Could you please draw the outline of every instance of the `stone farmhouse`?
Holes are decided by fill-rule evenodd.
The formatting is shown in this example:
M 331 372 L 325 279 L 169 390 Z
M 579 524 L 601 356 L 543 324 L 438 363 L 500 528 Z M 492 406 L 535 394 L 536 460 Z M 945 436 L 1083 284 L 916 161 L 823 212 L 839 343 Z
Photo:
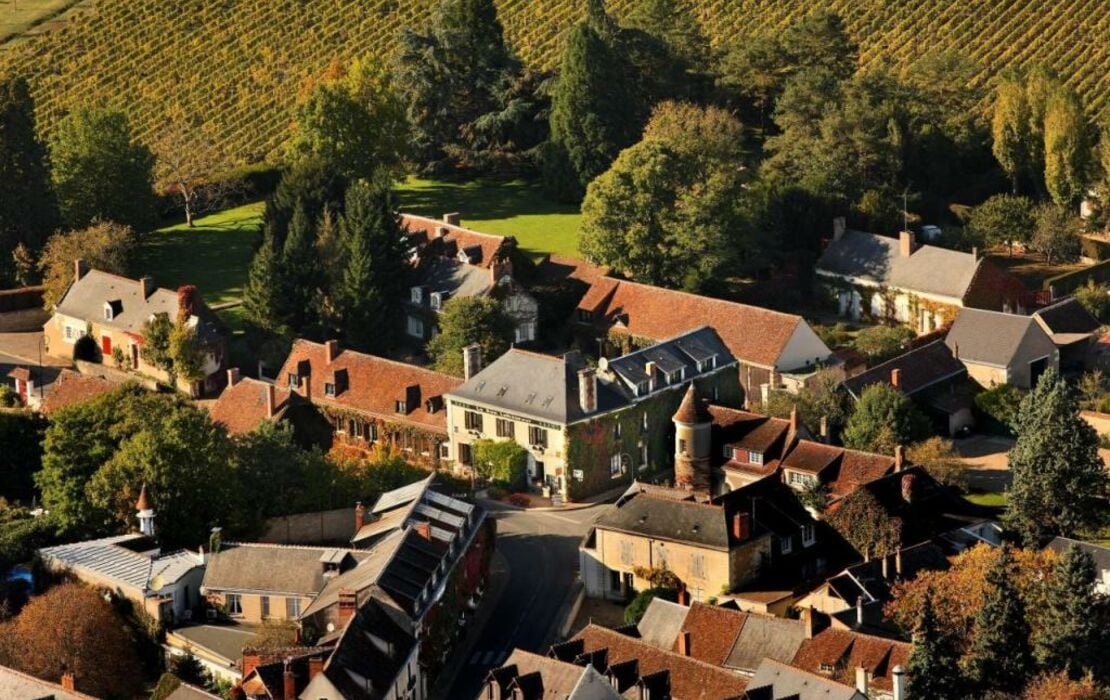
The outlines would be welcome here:
M 969 377 L 987 389 L 1002 384 L 1010 384 L 1022 389 L 1031 389 L 1049 367 L 1059 369 L 1060 351 L 1034 317 L 975 309 L 964 309 L 956 319 L 945 340 L 952 353 L 966 368 Z

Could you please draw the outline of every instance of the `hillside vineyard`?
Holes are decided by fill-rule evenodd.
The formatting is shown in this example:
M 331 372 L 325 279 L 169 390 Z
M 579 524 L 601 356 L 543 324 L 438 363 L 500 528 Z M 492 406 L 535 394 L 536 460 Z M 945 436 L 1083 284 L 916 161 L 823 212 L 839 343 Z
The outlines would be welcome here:
M 273 159 L 289 132 L 292 108 L 307 79 L 321 73 L 330 63 L 368 54 L 388 58 L 397 47 L 403 27 L 423 28 L 437 0 L 182 0 L 173 3 L 131 0 L 97 3 L 94 10 L 60 27 L 0 50 L 0 71 L 30 76 L 42 122 L 47 129 L 66 111 L 98 94 L 108 105 L 126 110 L 136 131 L 147 137 L 172 116 L 199 117 L 233 159 L 244 163 Z M 776 30 L 822 7 L 839 13 L 861 45 L 861 62 L 865 67 L 887 61 L 904 67 L 931 51 L 962 50 L 979 64 L 975 87 L 988 86 L 1003 69 L 1042 63 L 1054 69 L 1079 92 L 1093 117 L 1110 117 L 1110 2 L 1103 0 L 705 0 L 689 3 L 715 45 L 765 30 Z M 498 8 L 511 44 L 527 63 L 549 68 L 557 61 L 559 40 L 584 10 L 582 0 L 502 0 Z M 626 15 L 637 0 L 610 0 L 609 9 L 618 16 Z

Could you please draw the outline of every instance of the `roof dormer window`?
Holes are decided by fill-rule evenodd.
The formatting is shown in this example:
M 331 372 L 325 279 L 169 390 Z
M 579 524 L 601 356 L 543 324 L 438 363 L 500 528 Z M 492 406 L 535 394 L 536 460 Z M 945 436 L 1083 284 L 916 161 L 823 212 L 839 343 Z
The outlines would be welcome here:
M 104 320 L 109 321 L 113 321 L 122 311 L 122 302 L 119 300 L 113 300 L 104 302 L 103 313 Z

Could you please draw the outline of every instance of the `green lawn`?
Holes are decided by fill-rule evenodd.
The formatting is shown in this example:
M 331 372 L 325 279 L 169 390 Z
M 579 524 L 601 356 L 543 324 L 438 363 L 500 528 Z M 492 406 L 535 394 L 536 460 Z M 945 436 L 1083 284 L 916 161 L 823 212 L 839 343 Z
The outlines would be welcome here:
M 75 5 L 79 4 L 82 0 L 0 0 L 0 44 L 26 32 L 34 26 L 58 17 Z
M 978 505 L 991 507 L 1004 508 L 1008 503 L 1008 494 L 1004 493 L 969 493 L 964 496 L 967 500 Z
M 577 234 L 581 216 L 576 206 L 560 203 L 548 197 L 539 184 L 519 180 L 510 182 L 486 180 L 463 182 L 410 178 L 398 188 L 399 208 L 406 213 L 437 218 L 448 212 L 460 212 L 464 226 L 482 232 L 514 236 L 523 249 L 537 257 L 545 253 L 557 253 L 577 257 Z
M 173 288 L 183 284 L 194 284 L 207 304 L 213 305 L 241 299 L 261 221 L 262 203 L 252 203 L 197 219 L 192 229 L 182 224 L 161 229 L 148 234 L 143 238 L 134 267 L 136 274 L 152 276 L 158 286 Z

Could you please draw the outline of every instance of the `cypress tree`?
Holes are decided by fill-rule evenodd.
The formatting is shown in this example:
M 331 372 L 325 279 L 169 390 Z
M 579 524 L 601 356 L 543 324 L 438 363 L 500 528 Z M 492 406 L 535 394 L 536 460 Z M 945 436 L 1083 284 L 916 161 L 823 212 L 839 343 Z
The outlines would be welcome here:
M 933 594 L 931 589 L 926 591 L 918 617 L 914 633 L 913 646 L 908 660 L 907 695 L 910 700 L 954 700 L 963 697 L 962 688 L 964 684 L 958 665 L 959 655 L 952 639 L 940 628 L 933 605 Z
M 13 263 L 11 253 L 21 243 L 36 255 L 59 222 L 56 200 L 50 183 L 47 150 L 36 134 L 33 100 L 26 80 L 15 77 L 0 80 L 0 252 L 0 280 L 9 277 Z
M 1012 555 L 1009 545 L 1004 545 L 998 557 L 986 574 L 987 587 L 976 618 L 975 633 L 969 660 L 969 673 L 981 693 L 996 691 L 1015 694 L 1021 692 L 1033 669 L 1033 656 L 1030 644 L 1030 628 L 1027 622 L 1024 603 L 1015 586 Z
M 1103 511 L 1109 480 L 1098 452 L 1098 437 L 1094 430 L 1079 417 L 1077 403 L 1068 386 L 1055 370 L 1050 368 L 1041 378 L 1035 389 L 1023 399 L 1015 425 L 1018 437 L 1009 455 L 1009 465 L 1014 480 L 1005 523 L 1020 534 L 1028 546 L 1038 546 L 1054 535 L 1073 536 L 1082 529 L 1099 524 L 1104 518 Z
M 400 304 L 408 288 L 409 269 L 408 264 L 409 244 L 399 219 L 394 212 L 392 197 L 388 190 L 361 181 L 352 185 L 347 194 L 345 214 L 341 222 L 341 236 L 347 256 L 347 262 L 335 296 L 341 311 L 341 326 L 348 344 L 355 349 L 380 352 L 391 345 L 399 333 L 402 316 Z
M 248 271 L 248 279 L 243 298 L 244 308 L 248 318 L 261 328 L 275 332 L 283 332 L 285 323 L 284 312 L 285 306 L 285 295 L 282 282 L 283 272 L 280 253 L 272 235 L 268 232 L 264 237 L 262 244 L 253 258 Z
M 1073 545 L 1059 559 L 1048 582 L 1042 609 L 1041 626 L 1034 639 L 1034 647 L 1037 660 L 1046 671 L 1066 670 L 1074 680 L 1088 673 L 1097 673 L 1103 664 L 1101 651 L 1105 636 L 1098 613 L 1105 607 L 1104 601 L 1095 591 L 1096 569 L 1093 559 L 1088 552 Z
M 281 261 L 282 275 L 286 288 L 283 300 L 289 325 L 294 332 L 302 333 L 318 320 L 315 309 L 322 281 L 322 272 L 315 245 L 315 229 L 302 202 L 298 201 L 288 228 Z

